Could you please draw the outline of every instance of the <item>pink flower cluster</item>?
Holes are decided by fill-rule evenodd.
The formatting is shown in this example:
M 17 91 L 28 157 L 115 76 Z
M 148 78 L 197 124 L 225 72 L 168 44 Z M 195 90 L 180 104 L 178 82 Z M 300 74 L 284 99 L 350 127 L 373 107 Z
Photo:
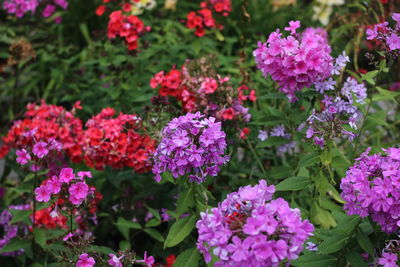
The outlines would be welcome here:
M 210 213 L 201 213 L 201 218 L 196 225 L 199 234 L 197 246 L 207 262 L 211 262 L 210 248 L 219 259 L 214 266 L 278 266 L 281 261 L 296 259 L 303 248 L 303 244 L 312 233 L 314 229 L 313 225 L 306 220 L 302 221 L 299 210 L 290 208 L 287 202 L 281 198 L 271 200 L 275 190 L 274 186 L 268 186 L 264 180 L 260 180 L 259 185 L 242 187 L 236 192 L 230 193 L 224 201 L 218 205 L 218 208 L 212 208 Z
M 80 255 L 78 260 L 76 264 L 76 267 L 94 267 L 96 262 L 94 258 L 89 256 L 89 254 L 85 253 L 84 253 Z M 118 257 L 110 252 L 109 256 L 109 260 L 106 262 L 110 265 L 108 266 L 117 267 L 122 267 L 122 261 L 124 257 L 124 255 Z M 153 256 L 149 256 L 147 255 L 147 251 L 145 251 L 143 260 L 134 260 L 129 263 L 143 263 L 148 267 L 154 266 L 153 265 L 155 261 Z
M 35 189 L 36 200 L 40 202 L 49 202 L 52 195 L 54 195 L 62 193 L 68 196 L 68 200 L 74 205 L 78 206 L 85 200 L 88 195 L 93 193 L 88 186 L 85 181 L 85 177 L 92 177 L 91 171 L 83 172 L 79 172 L 75 175 L 72 168 L 62 168 L 58 176 L 54 176 L 50 179 L 46 180 L 43 184 Z
M 300 26 L 300 21 L 290 21 L 289 26 L 284 29 L 291 32 L 288 37 L 283 37 L 279 29 L 270 34 L 266 43 L 258 42 L 258 47 L 253 53 L 257 66 L 262 72 L 264 76 L 271 75 L 272 79 L 278 83 L 280 87 L 279 90 L 286 94 L 290 101 L 294 103 L 297 99 L 294 93 L 317 82 L 324 80 L 330 76 L 333 68 L 333 60 L 330 54 L 331 49 L 328 43 L 326 32 L 320 29 L 315 29 L 309 28 L 300 35 L 296 31 Z
M 10 14 L 15 14 L 16 17 L 20 18 L 24 16 L 29 10 L 33 15 L 41 3 L 37 0 L 5 0 L 3 4 L 3 8 Z M 68 6 L 67 0 L 53 0 L 49 1 L 46 1 L 46 5 L 42 11 L 42 16 L 45 18 L 49 17 L 56 12 L 57 7 L 61 7 L 62 9 L 66 10 Z M 57 17 L 55 20 L 56 24 L 61 22 L 61 17 Z
M 387 157 L 380 154 L 368 155 L 370 150 L 368 149 L 357 158 L 355 163 L 346 173 L 346 177 L 341 180 L 341 186 L 342 192 L 341 197 L 346 201 L 344 208 L 349 216 L 356 214 L 362 217 L 371 216 L 372 220 L 379 224 L 384 232 L 391 233 L 397 230 L 400 224 L 400 148 L 389 148 L 382 150 L 387 153 Z
M 373 27 L 366 30 L 367 38 L 367 40 L 376 40 L 381 42 L 386 45 L 387 49 L 391 51 L 400 49 L 400 13 L 393 13 L 392 18 L 396 23 L 395 27 L 393 28 L 390 27 L 388 22 L 386 21 L 382 23 L 374 25 Z

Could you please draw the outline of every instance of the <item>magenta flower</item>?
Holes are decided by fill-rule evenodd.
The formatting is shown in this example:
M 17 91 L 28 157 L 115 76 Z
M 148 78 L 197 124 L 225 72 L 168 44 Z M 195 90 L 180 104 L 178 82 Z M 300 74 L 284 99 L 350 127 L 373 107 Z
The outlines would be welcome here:
M 82 182 L 79 182 L 74 184 L 69 187 L 69 192 L 71 196 L 72 194 L 75 198 L 79 198 L 82 199 L 86 198 L 87 194 L 88 194 L 89 188 L 87 184 Z
M 77 176 L 81 178 L 82 179 L 85 177 L 92 178 L 92 173 L 89 171 L 81 171 L 77 173 Z
M 36 199 L 37 201 L 42 202 L 48 202 L 50 200 L 51 192 L 52 191 L 49 191 L 47 187 L 42 185 L 42 186 L 39 187 L 35 189 Z
M 53 194 L 56 194 L 60 192 L 62 183 L 59 181 L 57 176 L 53 176 L 52 178 L 47 181 L 46 185 L 45 185 L 48 190 L 49 191 Z
M 302 221 L 299 210 L 290 208 L 287 202 L 281 198 L 271 200 L 275 190 L 274 186 L 267 186 L 266 181 L 262 180 L 257 185 L 241 187 L 238 191 L 232 193 L 216 208 L 212 208 L 209 212 L 200 214 L 201 218 L 196 224 L 199 234 L 197 248 L 204 256 L 206 262 L 211 262 L 211 252 L 220 259 L 214 265 L 216 266 L 278 266 L 280 262 L 296 259 L 303 248 L 303 244 L 314 230 L 313 225 L 306 220 Z
M 93 267 L 95 263 L 95 261 L 93 257 L 88 257 L 90 256 L 86 253 L 84 253 L 79 256 L 79 259 L 76 264 L 76 267 Z
M 155 261 L 153 256 L 147 257 L 147 251 L 145 251 L 144 256 L 144 260 L 143 260 L 145 264 L 147 264 L 148 267 L 151 267 L 154 263 Z
M 55 11 L 56 7 L 53 5 L 48 4 L 47 6 L 46 4 L 46 6 L 42 13 L 42 16 L 46 18 L 51 16 Z
M 26 164 L 31 160 L 31 156 L 29 154 L 25 149 L 20 149 L 22 150 L 17 150 L 16 153 L 17 157 L 16 161 L 21 165 L 25 165 Z
M 36 143 L 33 148 L 33 151 L 32 151 L 34 155 L 41 159 L 49 153 L 49 150 L 47 148 L 47 143 L 42 141 L 37 143 Z
M 290 31 L 291 34 L 295 34 L 296 33 L 296 29 L 300 28 L 300 21 L 290 21 L 289 23 L 289 27 L 285 27 L 284 30 L 286 31 Z
M 62 168 L 60 172 L 59 178 L 61 182 L 68 183 L 73 179 L 75 178 L 72 168 Z

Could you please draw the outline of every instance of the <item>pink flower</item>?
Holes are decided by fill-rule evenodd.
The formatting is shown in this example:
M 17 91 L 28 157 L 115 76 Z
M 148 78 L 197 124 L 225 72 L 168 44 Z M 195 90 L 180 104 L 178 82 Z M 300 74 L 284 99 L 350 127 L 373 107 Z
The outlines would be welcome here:
M 69 183 L 71 180 L 75 178 L 73 171 L 73 169 L 71 168 L 63 168 L 60 172 L 59 178 L 61 182 Z
M 110 266 L 117 267 L 121 267 L 123 266 L 121 262 L 121 260 L 124 256 L 123 255 L 119 257 L 117 257 L 117 256 L 113 254 L 109 254 L 110 259 L 107 261 Z
M 46 186 L 46 187 L 52 194 L 56 194 L 60 192 L 61 188 L 61 183 L 58 179 L 58 177 L 54 175 L 51 179 L 47 181 Z
M 85 177 L 92 178 L 92 175 L 90 171 L 81 171 L 77 173 L 77 176 L 83 179 Z
M 74 236 L 72 233 L 68 233 L 63 239 L 63 241 L 67 241 L 69 239 Z
M 149 267 L 153 266 L 151 265 L 154 264 L 155 261 L 153 256 L 147 257 L 147 251 L 145 251 L 144 256 L 144 263 L 146 263 L 148 267 Z
M 15 151 L 17 156 L 18 156 L 16 160 L 20 165 L 24 165 L 28 163 L 31 159 L 31 157 L 28 152 L 24 149 L 23 149 Z
M 202 82 L 200 90 L 201 91 L 207 94 L 211 94 L 215 92 L 217 90 L 218 86 L 218 85 L 216 80 L 212 78 L 205 78 L 204 82 Z
M 79 183 L 74 184 L 69 187 L 69 191 L 70 195 L 74 196 L 75 198 L 82 199 L 86 198 L 87 194 L 88 194 L 89 188 L 87 184 L 82 182 L 77 182 Z
M 46 18 L 51 16 L 55 11 L 55 6 L 53 5 L 47 5 L 43 11 L 42 14 L 42 16 Z
M 79 256 L 79 259 L 76 265 L 76 267 L 93 267 L 95 263 L 95 262 L 94 258 L 90 257 L 89 256 L 87 253 L 84 253 Z
M 47 148 L 47 143 L 41 141 L 34 145 L 32 153 L 39 158 L 43 158 L 45 156 L 49 153 L 49 150 Z
M 285 27 L 284 29 L 285 31 L 289 31 L 292 33 L 290 34 L 294 34 L 296 33 L 296 29 L 299 28 L 300 28 L 300 21 L 290 21 L 289 23 L 289 27 Z
M 42 186 L 39 187 L 35 189 L 36 199 L 37 201 L 42 202 L 48 202 L 50 200 L 51 192 L 52 191 L 49 191 L 47 187 L 42 185 Z

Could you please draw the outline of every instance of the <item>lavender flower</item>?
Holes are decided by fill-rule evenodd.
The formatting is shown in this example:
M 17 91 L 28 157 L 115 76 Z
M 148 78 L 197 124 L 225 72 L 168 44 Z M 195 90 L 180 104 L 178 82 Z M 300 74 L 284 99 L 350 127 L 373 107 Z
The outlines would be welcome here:
M 226 135 L 221 129 L 221 123 L 216 121 L 213 117 L 206 118 L 198 112 L 194 114 L 190 113 L 174 119 L 162 130 L 162 139 L 154 155 L 154 165 L 152 170 L 155 175 L 155 180 L 158 182 L 162 179 L 160 174 L 166 171 L 170 171 L 174 178 L 188 174 L 191 182 L 203 183 L 207 176 L 217 176 L 220 166 L 228 162 L 229 156 L 224 155 L 227 145 L 225 139 Z
M 398 229 L 400 224 L 400 184 L 398 180 L 398 176 L 400 165 L 400 149 L 396 148 L 382 149 L 387 153 L 387 157 L 380 154 L 368 155 L 370 149 L 367 149 L 360 157 L 356 159 L 356 163 L 346 172 L 346 177 L 341 180 L 342 198 L 346 201 L 344 208 L 349 216 L 356 214 L 362 217 L 370 216 L 372 220 L 379 224 L 384 232 L 391 233 Z
M 274 186 L 267 186 L 266 181 L 261 180 L 258 185 L 241 187 L 237 192 L 230 193 L 224 201 L 215 208 L 211 209 L 210 213 L 201 213 L 201 218 L 196 224 L 199 234 L 197 247 L 204 256 L 206 263 L 211 261 L 210 249 L 219 259 L 214 266 L 278 266 L 280 261 L 296 259 L 303 248 L 303 244 L 312 233 L 314 229 L 313 225 L 306 220 L 302 221 L 299 210 L 290 208 L 287 202 L 281 198 L 271 200 L 275 190 Z

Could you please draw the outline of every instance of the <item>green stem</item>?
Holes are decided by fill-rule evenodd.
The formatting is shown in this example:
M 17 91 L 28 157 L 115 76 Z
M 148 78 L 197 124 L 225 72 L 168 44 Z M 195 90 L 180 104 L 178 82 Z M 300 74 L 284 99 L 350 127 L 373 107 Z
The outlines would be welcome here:
M 248 139 L 245 139 L 247 144 L 252 152 L 254 157 L 256 160 L 259 166 L 265 177 L 267 176 L 267 174 L 263 164 L 262 163 L 257 153 L 252 145 L 249 141 Z

